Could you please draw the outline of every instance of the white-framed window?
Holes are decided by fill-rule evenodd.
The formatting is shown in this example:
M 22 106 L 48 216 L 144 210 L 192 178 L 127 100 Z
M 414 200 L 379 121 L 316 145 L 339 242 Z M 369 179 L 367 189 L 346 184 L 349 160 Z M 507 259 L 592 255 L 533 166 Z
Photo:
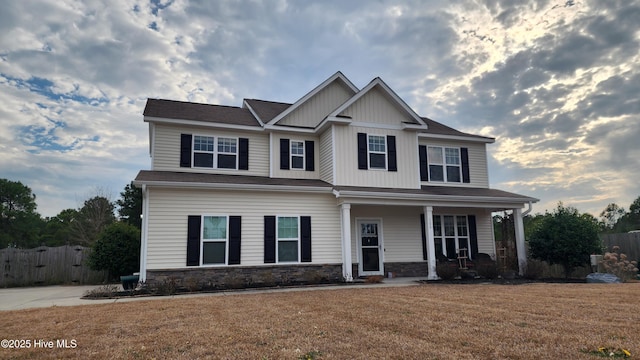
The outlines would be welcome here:
M 429 178 L 430 181 L 446 182 L 461 182 L 462 178 L 462 171 L 460 149 L 458 148 L 454 148 L 434 146 L 428 146 L 427 151 Z
M 194 135 L 193 138 L 193 167 L 205 168 L 234 169 L 238 168 L 238 138 L 219 137 Z
M 214 167 L 214 137 L 208 136 L 197 136 L 197 135 L 193 137 L 193 161 L 194 167 Z
M 450 259 L 457 259 L 461 249 L 466 249 L 467 257 L 471 258 L 476 254 L 471 254 L 470 247 L 468 220 L 466 215 L 433 215 L 433 224 L 435 247 L 436 256 L 442 255 Z
M 298 169 L 305 170 L 305 154 L 304 141 L 291 140 L 290 145 L 290 159 L 291 169 Z
M 300 220 L 299 216 L 278 216 L 276 226 L 276 260 L 278 263 L 283 262 L 299 262 L 300 256 Z
M 237 138 L 230 138 L 218 137 L 218 144 L 217 148 L 218 152 L 217 159 L 217 168 L 230 169 L 237 169 Z
M 386 136 L 372 135 L 368 135 L 368 151 L 369 169 L 387 169 L 387 155 Z
M 228 216 L 212 216 L 204 215 L 202 219 L 201 250 L 200 252 L 201 256 L 201 265 L 227 265 L 228 251 L 229 225 Z

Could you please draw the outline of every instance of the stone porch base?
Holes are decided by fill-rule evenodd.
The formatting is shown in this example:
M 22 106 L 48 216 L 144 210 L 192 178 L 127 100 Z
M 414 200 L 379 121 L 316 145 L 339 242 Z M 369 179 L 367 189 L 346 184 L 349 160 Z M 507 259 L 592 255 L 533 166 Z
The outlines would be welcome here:
M 147 270 L 146 284 L 151 287 L 165 285 L 169 283 L 177 288 L 192 291 L 219 289 L 232 289 L 307 284 L 339 283 L 343 281 L 341 264 L 309 265 L 300 264 L 289 266 L 282 265 L 274 266 L 235 266 L 220 268 L 203 268 L 199 267 L 175 269 Z

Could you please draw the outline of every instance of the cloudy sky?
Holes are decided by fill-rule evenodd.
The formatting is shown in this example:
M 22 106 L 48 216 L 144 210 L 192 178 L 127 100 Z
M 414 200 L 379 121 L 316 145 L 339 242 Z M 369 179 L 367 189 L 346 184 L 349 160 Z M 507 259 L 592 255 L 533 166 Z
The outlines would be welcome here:
M 640 191 L 640 1 L 508 1 L 504 0 L 432 1 L 164 1 L 1 1 L 0 30 L 0 177 L 24 183 L 37 195 L 38 211 L 44 216 L 53 216 L 67 208 L 76 208 L 99 191 L 115 198 L 140 170 L 150 168 L 147 127 L 141 115 L 148 97 L 240 106 L 244 97 L 292 103 L 337 71 L 341 71 L 360 88 L 378 75 L 420 114 L 464 131 L 496 137 L 496 143 L 489 146 L 490 186 L 539 198 L 533 212 L 551 209 L 560 201 L 596 215 L 611 201 L 627 208 Z

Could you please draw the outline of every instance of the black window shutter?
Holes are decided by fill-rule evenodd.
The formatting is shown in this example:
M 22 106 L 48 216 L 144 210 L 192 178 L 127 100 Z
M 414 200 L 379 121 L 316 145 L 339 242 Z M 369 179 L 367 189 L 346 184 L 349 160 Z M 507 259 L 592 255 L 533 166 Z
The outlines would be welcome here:
M 468 153 L 468 149 L 466 148 L 461 148 L 461 156 L 462 170 L 462 174 L 463 182 L 466 183 L 470 183 L 469 164 Z
M 201 221 L 201 216 L 197 215 L 189 215 L 188 218 L 187 250 L 187 257 L 186 266 L 198 266 L 200 262 L 200 243 Z
M 238 161 L 239 170 L 248 170 L 249 166 L 249 139 L 245 138 L 239 138 L 239 163 Z
M 388 171 L 397 171 L 397 165 L 396 142 L 396 137 L 394 136 L 389 135 L 388 137 L 387 135 L 387 148 L 388 154 L 387 152 L 388 162 Z
M 368 169 L 368 161 L 367 163 L 368 152 L 367 135 L 364 133 L 357 133 L 358 159 L 358 169 L 364 169 L 364 170 Z
M 300 216 L 301 228 L 301 262 L 312 262 L 311 241 L 311 218 L 308 216 Z
M 191 162 L 192 140 L 192 134 L 181 134 L 180 157 L 180 167 L 191 167 Z
M 229 265 L 240 264 L 241 250 L 241 216 L 229 216 L 229 253 L 228 263 Z
M 315 167 L 314 168 L 315 158 L 314 145 L 314 141 L 305 141 L 305 150 L 304 148 L 305 154 L 305 167 L 306 171 L 314 171 Z
M 276 216 L 264 216 L 264 263 L 275 263 L 276 259 Z
M 289 161 L 290 163 L 289 156 L 289 139 L 280 139 L 280 169 L 283 170 L 289 170 L 290 168 Z
M 478 253 L 478 241 L 476 225 L 476 216 L 474 215 L 468 215 L 468 221 L 470 241 L 470 252 L 469 256 L 473 258 L 475 258 Z
M 419 147 L 419 158 L 420 176 L 420 180 L 423 181 L 428 181 L 428 172 L 427 151 L 427 146 L 421 145 Z
M 427 237 L 425 231 L 425 216 L 424 214 L 420 214 L 421 233 L 422 237 L 422 244 L 423 260 L 428 260 L 427 247 Z

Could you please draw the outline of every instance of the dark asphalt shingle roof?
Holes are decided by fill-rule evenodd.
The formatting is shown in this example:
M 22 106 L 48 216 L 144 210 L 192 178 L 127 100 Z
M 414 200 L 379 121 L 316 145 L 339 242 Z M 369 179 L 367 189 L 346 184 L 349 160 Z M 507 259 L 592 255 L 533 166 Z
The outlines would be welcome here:
M 261 126 L 257 120 L 249 110 L 245 108 L 168 100 L 158 99 L 148 99 L 143 115 L 150 117 L 190 120 L 217 123 L 250 126 Z M 292 105 L 288 103 L 275 102 L 255 99 L 245 99 L 246 103 L 251 107 L 262 122 L 267 123 Z M 422 117 L 429 129 L 421 132 L 427 134 L 447 135 L 485 139 L 494 139 L 487 137 L 470 134 L 462 132 L 425 117 Z
M 525 202 L 532 201 L 537 202 L 537 199 L 496 189 L 441 186 L 423 186 L 419 189 L 380 188 L 370 187 L 338 186 L 334 186 L 322 180 L 304 179 L 273 178 L 257 176 L 213 174 L 183 172 L 159 171 L 143 170 L 138 173 L 134 183 L 164 183 L 205 184 L 235 184 L 281 186 L 314 187 L 321 187 L 327 190 L 369 192 L 395 194 L 414 194 L 418 196 L 459 196 L 473 198 L 496 198 L 508 199 Z
M 257 121 L 248 109 L 238 107 L 215 105 L 159 99 L 148 99 L 143 114 L 145 116 L 163 118 L 201 121 L 206 122 L 238 125 L 251 126 L 260 126 L 259 122 Z
M 240 175 L 212 174 L 202 173 L 141 170 L 134 181 L 142 183 L 158 182 L 179 183 L 220 184 L 236 184 L 259 185 L 293 186 L 312 187 L 326 187 L 329 191 L 333 187 L 328 183 L 321 180 L 302 179 L 271 178 L 267 177 Z

